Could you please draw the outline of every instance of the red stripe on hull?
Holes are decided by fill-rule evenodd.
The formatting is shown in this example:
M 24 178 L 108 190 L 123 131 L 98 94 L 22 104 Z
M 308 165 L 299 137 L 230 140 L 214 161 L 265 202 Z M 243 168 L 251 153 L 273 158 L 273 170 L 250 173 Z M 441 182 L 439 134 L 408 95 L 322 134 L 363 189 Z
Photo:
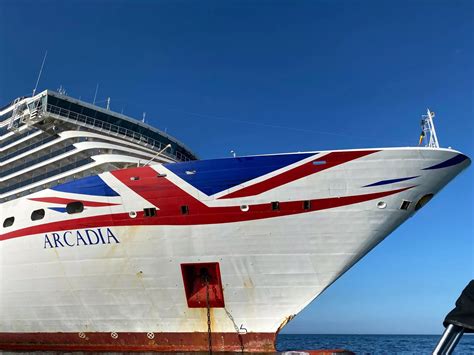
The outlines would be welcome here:
M 376 150 L 372 150 L 370 151 L 358 151 L 336 152 L 330 153 L 324 156 L 301 165 L 275 176 L 258 183 L 248 186 L 224 196 L 220 197 L 220 199 L 225 199 L 242 197 L 253 196 L 296 180 L 350 161 L 376 152 Z M 324 164 L 318 165 L 320 164 L 315 165 L 316 162 L 324 162 Z
M 29 200 L 33 201 L 50 203 L 57 204 L 67 204 L 73 202 L 78 202 L 78 201 L 82 202 L 84 206 L 89 207 L 95 207 L 114 206 L 118 204 L 112 203 L 108 203 L 92 201 L 88 201 L 77 199 L 72 199 L 53 197 L 43 197 L 41 198 L 29 198 Z
M 180 333 L 113 333 L 95 332 L 93 333 L 0 333 L 0 349 L 5 350 L 30 351 L 147 351 L 170 352 L 182 352 L 209 351 L 208 344 L 208 332 Z M 212 350 L 230 352 L 275 352 L 276 333 L 249 333 L 245 334 L 229 333 L 212 333 Z
M 280 202 L 280 207 L 279 211 L 273 211 L 270 203 L 251 205 L 246 213 L 242 211 L 239 206 L 221 207 L 208 207 L 165 179 L 161 179 L 151 184 L 145 184 L 137 186 L 127 185 L 133 190 L 153 204 L 160 208 L 155 217 L 145 217 L 143 212 L 139 211 L 136 218 L 132 219 L 127 213 L 121 213 L 59 221 L 21 229 L 0 235 L 0 241 L 34 234 L 99 227 L 145 225 L 193 225 L 229 223 L 279 217 L 297 214 L 306 213 L 349 205 L 363 202 L 395 194 L 412 188 L 415 186 L 388 191 L 367 194 L 310 200 L 312 206 L 307 210 L 303 210 L 303 201 Z M 180 205 L 188 205 L 190 214 L 182 215 L 180 211 Z M 122 176 L 124 182 L 128 180 L 127 176 Z M 157 175 L 150 167 L 149 172 L 153 171 L 155 179 Z

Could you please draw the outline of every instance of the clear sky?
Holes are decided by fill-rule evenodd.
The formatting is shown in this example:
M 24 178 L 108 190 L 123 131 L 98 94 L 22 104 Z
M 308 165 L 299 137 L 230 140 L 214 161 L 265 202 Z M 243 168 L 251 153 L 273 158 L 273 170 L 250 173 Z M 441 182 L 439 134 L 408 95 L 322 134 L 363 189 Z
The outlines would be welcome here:
M 48 55 L 39 89 L 65 87 L 69 95 L 91 102 L 99 82 L 98 102 L 110 97 L 112 109 L 140 119 L 145 111 L 147 121 L 182 140 L 202 158 L 226 157 L 232 149 L 239 155 L 329 149 L 417 145 L 420 117 L 428 107 L 435 111 L 438 136 L 442 147 L 451 146 L 473 157 L 474 71 L 474 1 L 358 1 L 354 0 L 308 1 L 24 1 L 1 0 L 0 8 L 0 105 L 32 92 L 45 50 Z M 440 333 L 442 321 L 463 288 L 474 275 L 473 218 L 473 171 L 471 167 L 341 278 L 286 327 L 286 333 Z

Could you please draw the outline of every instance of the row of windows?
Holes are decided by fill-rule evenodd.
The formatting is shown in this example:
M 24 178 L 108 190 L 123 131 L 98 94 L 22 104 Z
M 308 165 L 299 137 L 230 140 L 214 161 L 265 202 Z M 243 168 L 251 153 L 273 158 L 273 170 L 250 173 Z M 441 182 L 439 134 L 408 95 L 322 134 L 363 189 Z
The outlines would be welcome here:
M 60 155 L 66 152 L 76 149 L 74 145 L 70 145 L 63 148 L 55 150 L 51 153 L 45 154 L 35 159 L 25 161 L 25 162 L 21 164 L 7 170 L 3 171 L 0 173 L 0 177 L 4 177 L 21 170 L 34 165 L 40 163 L 49 159 Z
M 6 147 L 6 146 L 11 144 L 16 141 L 18 141 L 23 138 L 27 137 L 29 135 L 37 132 L 37 129 L 28 129 L 22 133 L 18 134 L 18 133 L 0 142 L 0 148 Z M 2 134 L 1 133 L 0 131 L 0 137 Z
M 144 216 L 147 217 L 153 217 L 157 215 L 156 212 L 156 208 L 145 208 L 144 211 Z M 271 210 L 276 211 L 280 210 L 280 202 L 278 201 L 275 201 L 271 202 Z M 187 205 L 183 205 L 179 207 L 182 215 L 186 215 L 189 214 L 189 208 Z M 302 209 L 305 210 L 310 210 L 311 208 L 311 201 L 309 200 L 305 200 L 302 205 Z M 247 205 L 243 205 L 239 207 L 241 208 L 240 209 L 245 212 L 249 210 L 249 206 Z M 136 217 L 136 213 L 135 212 L 131 212 L 130 216 Z
M 18 183 L 4 187 L 5 188 L 0 188 L 0 194 L 6 193 L 34 183 L 45 179 L 49 177 L 54 176 L 81 166 L 82 166 L 95 161 L 91 158 L 87 158 L 67 165 L 51 171 L 48 171 L 40 175 L 35 176 L 31 178 L 20 181 Z
M 82 212 L 84 210 L 84 206 L 82 202 L 78 201 L 76 201 L 67 204 L 65 210 L 68 214 L 74 214 Z M 39 209 L 32 212 L 30 217 L 32 221 L 36 221 L 41 220 L 45 217 L 45 210 L 43 209 Z M 12 226 L 14 223 L 15 219 L 14 215 L 10 217 L 6 218 L 3 223 L 3 227 L 6 228 Z
M 68 214 L 75 214 L 80 213 L 84 211 L 84 207 L 83 203 L 79 201 L 67 203 L 65 210 Z M 45 209 L 39 209 L 31 212 L 31 220 L 33 221 L 42 220 L 45 216 Z M 144 208 L 144 217 L 154 217 L 158 214 L 156 208 Z M 5 219 L 3 223 L 4 229 L 13 225 L 16 218 L 12 216 Z M 180 211 L 182 215 L 189 215 L 189 207 L 186 205 L 180 205 Z M 280 201 L 271 202 L 271 206 L 272 210 L 276 211 L 280 210 Z M 311 201 L 307 200 L 303 202 L 302 208 L 305 210 L 311 210 Z M 241 205 L 241 210 L 245 212 L 249 210 L 249 206 L 245 205 Z M 130 216 L 134 218 L 137 214 L 134 212 L 130 212 Z
M 52 135 L 47 137 L 36 142 L 19 149 L 18 150 L 15 146 L 11 148 L 12 152 L 8 154 L 3 155 L 0 159 L 0 162 L 3 162 L 13 157 L 34 149 L 40 146 L 50 142 L 58 138 L 58 135 Z

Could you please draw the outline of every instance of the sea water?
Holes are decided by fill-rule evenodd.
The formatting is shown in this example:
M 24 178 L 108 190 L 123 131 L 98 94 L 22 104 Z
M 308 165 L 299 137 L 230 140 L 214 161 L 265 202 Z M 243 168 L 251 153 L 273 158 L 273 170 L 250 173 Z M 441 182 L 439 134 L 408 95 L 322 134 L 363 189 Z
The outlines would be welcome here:
M 344 349 L 352 351 L 358 354 L 431 354 L 440 338 L 441 335 L 345 335 L 287 334 L 279 334 L 277 341 L 277 351 L 300 350 L 335 349 Z M 474 335 L 464 335 L 456 348 L 454 354 L 474 354 Z

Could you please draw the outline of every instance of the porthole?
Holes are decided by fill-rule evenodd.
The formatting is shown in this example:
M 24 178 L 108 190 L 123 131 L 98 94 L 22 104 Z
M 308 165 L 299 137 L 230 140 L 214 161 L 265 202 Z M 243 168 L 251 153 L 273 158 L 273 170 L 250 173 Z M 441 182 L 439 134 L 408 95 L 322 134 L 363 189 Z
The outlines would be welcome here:
M 15 218 L 13 217 L 9 217 L 5 219 L 3 223 L 3 227 L 6 228 L 12 226 L 14 222 Z
M 245 212 L 249 211 L 249 206 L 247 205 L 241 205 L 240 207 L 241 211 Z
M 84 206 L 82 202 L 78 201 L 74 202 L 72 202 L 67 204 L 66 208 L 66 212 L 69 214 L 74 214 L 83 212 L 84 208 Z
M 31 213 L 31 220 L 34 221 L 43 219 L 45 215 L 45 210 L 43 209 L 38 209 L 40 210 L 36 210 Z
M 377 207 L 380 209 L 385 209 L 387 206 L 386 202 L 382 201 L 381 201 L 377 203 Z
M 131 211 L 130 210 L 129 215 L 131 218 L 136 218 L 137 217 L 137 213 L 135 211 Z

